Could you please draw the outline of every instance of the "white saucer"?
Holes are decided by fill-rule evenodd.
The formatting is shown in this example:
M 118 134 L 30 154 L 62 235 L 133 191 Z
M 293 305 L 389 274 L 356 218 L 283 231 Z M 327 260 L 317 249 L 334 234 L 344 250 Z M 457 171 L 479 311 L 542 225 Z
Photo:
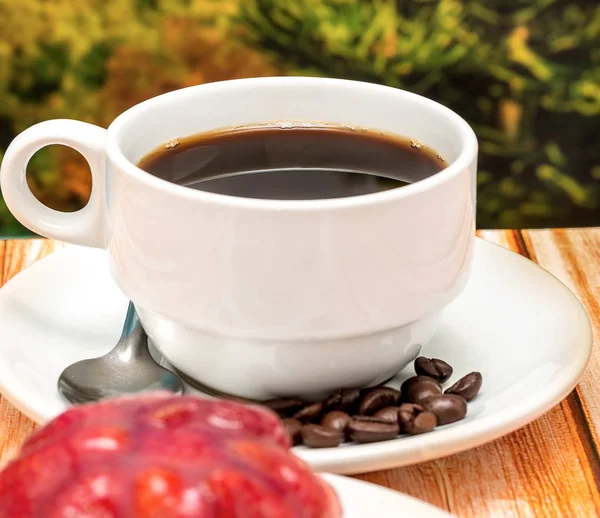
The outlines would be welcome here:
M 427 434 L 367 445 L 345 445 L 339 448 L 313 450 L 300 447 L 295 451 L 317 470 L 346 474 L 371 471 L 416 463 L 444 456 L 483 444 L 521 427 L 550 409 L 572 390 L 586 365 L 591 352 L 592 332 L 586 313 L 572 293 L 554 277 L 530 261 L 493 244 L 477 239 L 472 277 L 462 295 L 445 311 L 439 331 L 422 354 L 447 360 L 455 369 L 454 380 L 475 369 L 483 373 L 483 389 L 470 405 L 467 418 Z M 71 362 L 104 354 L 117 342 L 128 301 L 111 280 L 103 251 L 76 247 L 59 250 L 20 273 L 0 290 L 0 391 L 19 409 L 37 422 L 45 422 L 67 408 L 55 389 L 58 375 Z M 408 368 L 398 376 L 397 382 L 413 374 Z
M 374 484 L 335 475 L 323 474 L 325 479 L 335 490 L 341 502 L 343 510 L 343 518 L 392 518 L 452 518 L 450 514 L 436 507 L 404 494 Z

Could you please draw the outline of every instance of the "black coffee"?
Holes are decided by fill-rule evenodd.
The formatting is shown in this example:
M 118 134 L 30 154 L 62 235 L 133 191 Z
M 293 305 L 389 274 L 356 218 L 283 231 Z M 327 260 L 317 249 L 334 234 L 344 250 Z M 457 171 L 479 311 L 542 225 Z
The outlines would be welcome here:
M 442 158 L 433 151 L 415 141 L 376 132 L 329 126 L 287 128 L 265 126 L 225 130 L 201 134 L 167 143 L 140 160 L 139 167 L 162 179 L 192 188 L 210 192 L 248 198 L 298 200 L 340 198 L 367 194 L 404 186 L 435 174 L 447 165 Z

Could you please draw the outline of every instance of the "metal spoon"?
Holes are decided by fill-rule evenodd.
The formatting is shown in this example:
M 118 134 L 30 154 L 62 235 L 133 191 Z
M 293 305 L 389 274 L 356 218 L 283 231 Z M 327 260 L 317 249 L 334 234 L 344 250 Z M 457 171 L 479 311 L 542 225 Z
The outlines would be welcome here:
M 58 391 L 65 399 L 74 404 L 96 401 L 103 398 L 154 390 L 167 389 L 177 394 L 182 394 L 184 389 L 183 382 L 177 375 L 157 364 L 150 354 L 147 344 L 147 336 L 137 315 L 134 305 L 130 301 L 121 337 L 114 349 L 102 357 L 79 361 L 66 368 L 61 374 L 58 381 Z

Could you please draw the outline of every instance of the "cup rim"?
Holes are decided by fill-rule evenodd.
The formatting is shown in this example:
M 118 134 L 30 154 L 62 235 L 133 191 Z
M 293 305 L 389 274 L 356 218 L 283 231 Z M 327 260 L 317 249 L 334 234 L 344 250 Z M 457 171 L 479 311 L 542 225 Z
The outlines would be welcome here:
M 442 104 L 417 94 L 400 89 L 378 84 L 343 79 L 299 76 L 274 76 L 268 77 L 237 79 L 202 84 L 176 90 L 153 97 L 130 108 L 117 117 L 110 125 L 107 132 L 107 156 L 120 170 L 134 179 L 151 187 L 179 197 L 234 208 L 262 209 L 279 211 L 284 210 L 303 211 L 340 209 L 380 204 L 414 196 L 435 188 L 451 180 L 472 164 L 477 157 L 478 145 L 476 135 L 468 123 L 456 113 Z M 336 85 L 341 88 L 358 88 L 373 92 L 393 89 L 399 95 L 426 106 L 430 109 L 437 111 L 440 117 L 449 118 L 458 130 L 462 148 L 458 157 L 442 170 L 428 177 L 408 185 L 379 192 L 340 198 L 300 200 L 258 199 L 221 194 L 188 188 L 154 176 L 140 168 L 126 157 L 121 149 L 120 142 L 124 134 L 124 129 L 129 121 L 165 101 L 183 95 L 192 95 L 200 92 L 226 88 L 256 87 L 264 83 L 274 84 L 282 86 L 304 84 L 311 86 L 318 84 Z

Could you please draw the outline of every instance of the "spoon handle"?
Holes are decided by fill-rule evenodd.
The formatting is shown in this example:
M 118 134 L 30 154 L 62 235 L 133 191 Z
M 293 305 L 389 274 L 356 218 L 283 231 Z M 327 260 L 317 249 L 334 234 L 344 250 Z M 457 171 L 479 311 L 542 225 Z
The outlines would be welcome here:
M 136 329 L 140 324 L 139 318 L 135 309 L 134 303 L 130 301 L 128 307 L 126 317 L 124 322 L 121 336 L 120 340 L 123 340 L 131 336 Z
M 121 336 L 114 350 L 119 354 L 125 354 L 140 357 L 150 354 L 147 349 L 146 334 L 141 323 L 136 311 L 134 304 L 130 301 L 128 308 Z

